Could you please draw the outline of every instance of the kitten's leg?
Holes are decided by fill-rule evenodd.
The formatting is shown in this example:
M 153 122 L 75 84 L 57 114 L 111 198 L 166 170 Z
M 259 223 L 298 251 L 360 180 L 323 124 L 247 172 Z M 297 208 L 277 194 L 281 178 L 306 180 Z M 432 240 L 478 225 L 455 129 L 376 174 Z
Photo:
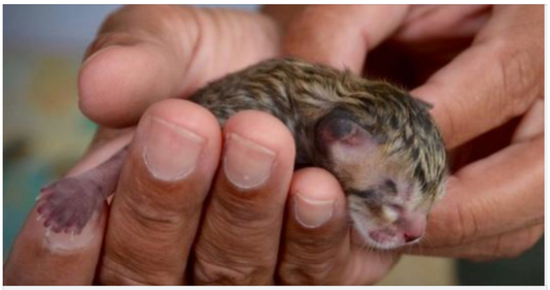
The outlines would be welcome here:
M 95 212 L 101 208 L 105 199 L 115 191 L 121 170 L 129 147 L 127 145 L 103 163 L 79 175 L 63 178 L 43 188 L 38 198 L 37 211 L 40 216 L 39 218 L 44 221 L 44 226 L 57 233 L 61 232 L 79 234 Z

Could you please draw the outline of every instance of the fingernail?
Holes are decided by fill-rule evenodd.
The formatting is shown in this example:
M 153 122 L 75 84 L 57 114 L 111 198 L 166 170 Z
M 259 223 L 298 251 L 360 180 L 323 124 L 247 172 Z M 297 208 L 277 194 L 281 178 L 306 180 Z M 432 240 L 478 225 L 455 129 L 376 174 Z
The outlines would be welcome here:
M 276 155 L 274 151 L 257 144 L 236 134 L 228 134 L 226 138 L 226 147 L 224 161 L 224 170 L 228 180 L 236 186 L 245 189 L 253 188 L 262 184 L 267 180 L 272 170 Z
M 150 123 L 145 133 L 146 137 L 144 152 L 144 161 L 149 171 L 155 178 L 166 181 L 174 181 L 184 178 L 194 171 L 196 167 L 204 146 L 205 140 L 201 137 L 183 128 L 171 123 L 155 118 L 150 118 Z
M 294 196 L 294 207 L 295 211 L 296 219 L 301 225 L 307 228 L 316 228 L 322 225 L 326 222 L 332 217 L 334 209 L 334 200 L 318 200 L 307 198 L 297 192 Z
M 43 241 L 43 245 L 48 248 L 54 251 L 66 251 L 75 250 L 83 248 L 89 244 L 96 234 L 100 234 L 97 229 L 99 225 L 100 220 L 101 211 L 97 211 L 82 229 L 82 230 L 79 234 L 73 233 L 67 233 L 63 232 L 57 233 L 53 232 L 50 228 L 46 228 L 46 229 Z M 41 220 L 37 219 L 39 222 L 43 222 Z

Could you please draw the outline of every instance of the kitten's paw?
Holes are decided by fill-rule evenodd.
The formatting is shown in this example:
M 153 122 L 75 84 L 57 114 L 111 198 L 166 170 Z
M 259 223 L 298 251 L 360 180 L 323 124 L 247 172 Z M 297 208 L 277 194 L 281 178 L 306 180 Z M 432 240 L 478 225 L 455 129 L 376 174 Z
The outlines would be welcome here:
M 61 232 L 75 234 L 80 234 L 82 230 L 90 220 L 95 212 L 100 209 L 103 200 L 102 187 L 86 179 L 75 177 L 68 177 L 60 180 L 43 188 L 37 200 L 37 211 L 39 215 L 39 220 L 44 222 L 44 226 L 55 233 Z

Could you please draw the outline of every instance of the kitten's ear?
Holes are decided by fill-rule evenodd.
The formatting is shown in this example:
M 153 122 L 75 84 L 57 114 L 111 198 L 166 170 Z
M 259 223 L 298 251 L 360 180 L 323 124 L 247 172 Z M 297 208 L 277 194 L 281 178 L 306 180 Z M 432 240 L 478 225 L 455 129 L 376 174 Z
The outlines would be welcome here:
M 316 132 L 316 143 L 317 147 L 322 153 L 330 155 L 334 159 L 345 159 L 348 163 L 352 159 L 358 157 L 357 154 L 363 155 L 371 153 L 375 149 L 378 144 L 370 133 L 356 122 L 352 120 L 355 119 L 352 113 L 344 109 L 336 108 L 324 117 L 317 123 Z

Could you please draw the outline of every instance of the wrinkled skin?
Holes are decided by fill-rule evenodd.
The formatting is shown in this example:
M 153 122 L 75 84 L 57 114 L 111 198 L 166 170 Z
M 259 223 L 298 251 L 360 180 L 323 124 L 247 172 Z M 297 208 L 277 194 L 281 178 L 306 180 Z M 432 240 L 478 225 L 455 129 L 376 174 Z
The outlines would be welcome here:
M 213 179 L 221 150 L 221 133 L 210 115 L 184 101 L 165 101 L 151 107 L 152 103 L 161 99 L 186 96 L 210 80 L 263 59 L 278 55 L 279 35 L 273 21 L 261 16 L 245 16 L 241 13 L 168 7 L 131 7 L 114 14 L 105 24 L 88 53 L 79 77 L 80 107 L 86 115 L 103 126 L 90 150 L 69 174 L 81 172 L 96 165 L 128 142 L 130 133 L 106 128 L 128 126 L 151 117 L 159 117 L 189 129 L 206 140 L 213 156 L 200 161 L 201 178 L 161 184 L 150 178 L 143 164 L 141 141 L 150 134 L 146 120 L 139 124 L 125 174 L 121 175 L 117 195 L 108 209 L 105 205 L 86 245 L 64 252 L 43 241 L 45 229 L 36 220 L 36 211 L 32 212 L 16 241 L 4 268 L 4 284 L 131 284 L 140 283 L 155 284 L 217 283 L 234 284 L 368 284 L 378 282 L 395 263 L 398 253 L 376 253 L 354 245 L 346 221 L 341 188 L 331 175 L 317 169 L 307 169 L 291 174 L 291 140 L 283 125 L 265 115 L 249 113 L 237 117 L 226 133 L 240 134 L 275 153 L 277 165 L 266 184 L 256 189 L 252 195 L 234 190 L 226 179 Z M 269 12 L 283 27 L 283 53 L 339 67 L 344 66 L 359 74 L 364 73 L 365 60 L 372 73 L 389 74 L 374 61 L 375 47 L 383 44 L 411 48 L 394 50 L 388 61 L 403 55 L 420 59 L 407 70 L 415 72 L 415 78 L 394 74 L 392 78 L 414 86 L 413 95 L 434 104 L 432 114 L 441 130 L 448 148 L 456 152 L 455 169 L 448 182 L 447 195 L 432 212 L 425 243 L 405 252 L 482 260 L 516 256 L 530 248 L 542 235 L 544 214 L 544 144 L 543 41 L 544 6 L 498 6 L 493 8 L 464 6 L 390 6 L 330 7 L 318 6 L 305 9 L 294 7 L 290 13 Z M 331 216 L 313 215 L 296 219 L 301 207 L 315 213 L 333 209 Z M 440 44 L 459 39 L 462 46 L 453 45 L 453 50 Z M 253 211 L 242 211 L 241 203 L 252 204 Z M 182 189 L 194 189 L 199 195 L 186 195 Z M 469 158 L 462 155 L 466 147 L 474 151 Z M 165 250 L 175 244 L 180 245 L 176 253 Z M 273 188 L 272 184 L 283 184 L 281 188 Z M 191 250 L 195 259 L 188 260 Z M 169 219 L 158 218 L 168 213 Z

